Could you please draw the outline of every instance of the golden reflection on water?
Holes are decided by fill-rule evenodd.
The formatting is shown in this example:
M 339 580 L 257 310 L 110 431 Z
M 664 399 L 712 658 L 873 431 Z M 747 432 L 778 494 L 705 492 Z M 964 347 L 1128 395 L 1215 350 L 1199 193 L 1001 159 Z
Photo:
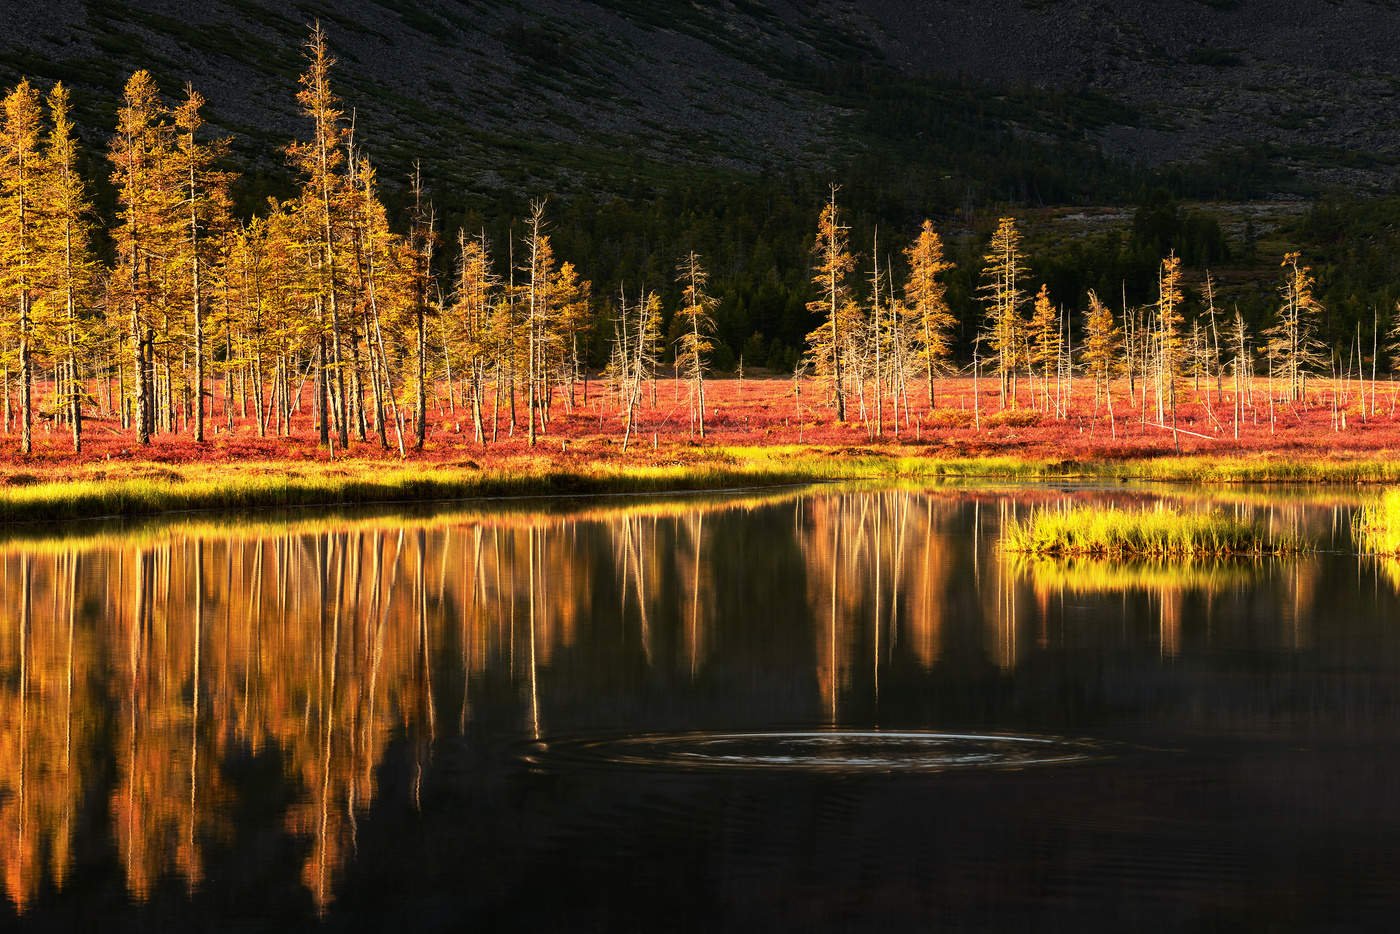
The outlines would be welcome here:
M 981 658 L 1006 674 L 1057 639 L 1051 620 L 1067 597 L 1145 595 L 1158 604 L 1160 653 L 1178 655 L 1186 594 L 1213 597 L 1281 574 L 1292 635 L 1279 641 L 1298 649 L 1317 571 L 1305 560 L 1280 573 L 1267 563 L 1122 564 L 1027 560 L 996 552 L 996 527 L 1022 506 L 1004 497 L 895 489 L 870 492 L 793 491 L 742 498 L 677 499 L 595 506 L 570 512 L 462 512 L 422 517 L 343 518 L 224 526 L 206 520 L 10 545 L 0 555 L 0 863 L 5 894 L 22 913 L 45 884 L 62 891 L 72 867 L 80 813 L 96 788 L 104 790 L 108 827 L 131 897 L 145 900 L 162 877 L 200 886 L 206 848 L 231 841 L 233 797 L 220 766 L 232 755 L 275 748 L 299 794 L 284 815 L 284 830 L 308 843 L 300 879 L 321 909 L 331 904 L 337 874 L 356 851 L 357 823 L 377 798 L 376 771 L 397 736 L 410 742 L 420 782 L 437 738 L 470 730 L 472 685 L 486 674 L 509 680 L 522 734 L 545 735 L 551 679 L 582 640 L 615 643 L 618 658 L 635 649 L 645 667 L 695 682 L 713 654 L 744 651 L 740 633 L 775 624 L 807 626 L 810 669 L 822 720 L 843 723 L 853 694 L 876 698 L 897 662 L 928 674 L 946 663 L 949 627 L 980 629 Z M 790 621 L 756 618 L 735 612 L 727 553 L 756 519 L 753 533 L 772 537 L 773 555 L 792 554 Z M 1307 523 L 1303 511 L 1270 508 L 1269 522 L 1296 529 Z M 462 683 L 450 690 L 433 680 L 447 670 Z

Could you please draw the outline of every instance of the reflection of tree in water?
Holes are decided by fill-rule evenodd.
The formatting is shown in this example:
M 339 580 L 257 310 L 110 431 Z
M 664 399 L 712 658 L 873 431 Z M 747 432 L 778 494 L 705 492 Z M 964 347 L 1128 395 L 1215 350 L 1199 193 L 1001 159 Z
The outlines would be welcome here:
M 911 655 L 924 670 L 933 667 L 941 656 L 944 619 L 950 590 L 955 589 L 955 555 L 967 545 L 947 529 L 960 507 L 957 499 L 900 489 L 848 496 L 817 497 L 801 502 L 798 533 L 806 570 L 807 602 L 812 614 L 818 684 L 828 722 L 842 722 L 841 696 L 852 684 L 858 671 L 877 697 L 881 672 L 898 652 Z
M 0 631 L 0 811 L 0 857 L 6 894 L 22 910 L 34 895 L 44 872 L 61 888 L 69 870 L 74 829 L 86 790 L 84 783 L 93 737 L 91 685 L 78 663 L 94 653 L 90 633 L 76 627 L 76 582 L 82 572 L 82 557 L 66 553 L 53 558 L 61 573 L 55 577 L 35 572 L 35 560 L 25 555 L 0 567 L 0 590 L 10 596 L 2 609 L 6 624 Z
M 772 681 L 775 664 L 819 720 L 849 721 L 897 677 L 981 677 L 980 670 L 1012 674 L 1027 654 L 1046 647 L 1057 594 L 1156 596 L 1163 653 L 1179 652 L 1183 594 L 1214 596 L 1254 584 L 1261 566 L 1015 562 L 993 553 L 996 511 L 947 491 L 898 490 L 790 493 L 706 502 L 681 499 L 578 512 L 490 513 L 222 527 L 209 523 L 14 547 L 0 563 L 0 867 L 7 896 L 23 912 L 46 886 L 60 890 L 71 875 L 79 832 L 108 832 L 131 896 L 146 900 L 165 877 L 200 886 L 210 854 L 234 844 L 239 788 L 225 777 L 227 761 L 272 751 L 298 793 L 281 814 L 281 826 L 298 840 L 301 881 L 323 911 L 359 841 L 360 822 L 379 796 L 380 769 L 392 743 L 410 762 L 409 798 L 417 801 L 439 737 L 466 734 L 479 717 L 508 718 L 519 735 L 546 735 L 586 692 L 645 697 L 645 683 L 704 691 L 708 677 Z M 1280 593 L 1301 619 L 1313 602 L 1316 572 L 1305 562 L 1292 565 Z
M 539 677 L 591 617 L 600 587 L 620 595 L 625 614 L 640 615 L 640 638 L 650 658 L 666 569 L 685 586 L 688 618 L 680 644 L 690 671 L 701 663 L 713 598 L 703 561 L 704 515 L 695 507 L 648 517 L 619 512 L 609 519 L 538 516 L 404 529 L 358 525 L 352 531 L 299 528 L 294 534 L 158 535 L 125 549 L 111 541 L 18 551 L 0 561 L 6 599 L 0 640 L 0 859 L 7 896 L 23 912 L 44 881 L 63 888 L 86 781 L 103 781 L 100 758 L 109 746 L 114 778 L 106 799 L 110 830 L 130 895 L 144 901 L 162 876 L 177 874 L 192 890 L 202 879 L 205 847 L 231 841 L 229 790 L 223 787 L 221 764 L 231 755 L 275 747 L 303 793 L 286 811 L 286 829 L 310 843 L 301 878 L 319 906 L 330 904 L 336 871 L 355 850 L 358 819 L 376 798 L 376 770 L 390 741 L 401 734 L 411 742 L 417 792 L 434 739 L 445 722 L 464 732 L 470 720 L 470 683 L 485 670 L 507 671 L 519 687 L 528 729 L 540 730 Z M 432 680 L 449 656 L 461 682 L 449 702 Z M 612 540 L 619 565 L 609 570 L 603 541 Z

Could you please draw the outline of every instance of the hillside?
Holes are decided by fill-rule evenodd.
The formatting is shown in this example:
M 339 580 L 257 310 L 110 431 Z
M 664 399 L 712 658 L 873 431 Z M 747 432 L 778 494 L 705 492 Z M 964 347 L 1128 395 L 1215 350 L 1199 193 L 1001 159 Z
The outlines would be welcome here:
M 177 0 L 10 0 L 0 47 L 0 80 L 64 78 L 77 86 L 87 114 L 107 125 L 121 77 L 137 66 L 151 67 L 172 90 L 188 79 L 202 89 L 223 125 L 245 142 L 288 137 L 297 127 L 291 91 L 306 23 L 322 18 L 341 59 L 341 87 L 371 147 L 393 165 L 420 156 L 472 191 L 618 186 L 620 179 L 695 165 L 747 173 L 784 168 L 837 169 L 873 155 L 892 165 L 938 163 L 988 196 L 1049 201 L 1083 199 L 1085 193 L 1047 180 L 1091 152 L 1143 168 L 1176 163 L 1269 162 L 1265 179 L 1210 177 L 1215 187 L 1261 185 L 1297 190 L 1321 184 L 1386 188 L 1400 147 L 1400 126 L 1389 116 L 1397 94 L 1389 37 L 1400 31 L 1400 8 L 1370 0 L 1166 0 L 1148 5 L 1089 0 L 937 0 L 681 2 L 677 0 L 395 0 L 181 2 Z M 965 163 L 965 152 L 1000 155 L 1014 139 L 1042 168 L 993 165 L 987 178 Z

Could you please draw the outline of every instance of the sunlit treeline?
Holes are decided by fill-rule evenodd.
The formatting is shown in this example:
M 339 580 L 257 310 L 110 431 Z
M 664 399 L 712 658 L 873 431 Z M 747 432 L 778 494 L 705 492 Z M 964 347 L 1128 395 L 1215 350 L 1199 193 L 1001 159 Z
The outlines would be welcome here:
M 635 435 L 646 396 L 657 410 L 657 381 L 668 365 L 687 388 L 687 417 L 662 420 L 696 438 L 706 434 L 705 380 L 716 345 L 715 308 L 706 261 L 693 249 L 676 258 L 672 281 L 627 283 L 599 302 L 585 273 L 557 254 L 542 199 L 496 244 L 479 230 L 442 230 L 426 180 L 415 169 L 401 217 L 387 210 L 371 155 L 380 141 L 356 132 L 352 105 L 338 97 L 332 48 L 318 24 L 309 36 L 295 94 L 302 130 L 282 151 L 295 175 L 295 194 L 241 213 L 234 208 L 238 177 L 225 140 L 208 126 L 205 98 L 190 85 L 168 98 L 147 69 L 130 76 L 111 124 L 104 169 L 115 198 L 111 212 L 99 212 L 68 89 L 21 82 L 6 92 L 0 117 L 0 422 L 25 454 L 33 449 L 36 426 L 67 435 L 79 453 L 88 422 L 143 444 L 161 433 L 200 441 L 220 430 L 309 439 L 335 452 L 359 442 L 404 454 L 425 445 L 430 423 L 468 428 L 477 445 L 522 434 L 533 445 L 562 419 L 586 409 L 602 423 L 604 398 L 625 447 Z M 958 374 L 995 380 L 994 425 L 1026 416 L 1003 411 L 1024 404 L 1055 420 L 1086 410 L 1115 434 L 1131 406 L 1141 422 L 1180 435 L 1179 404 L 1199 406 L 1219 434 L 1311 401 L 1331 405 L 1333 429 L 1378 415 L 1377 368 L 1400 332 L 1384 334 L 1380 310 L 1341 347 L 1324 345 L 1315 276 L 1297 251 L 1283 255 L 1272 324 L 1251 334 L 1239 312 L 1218 307 L 1211 272 L 1192 278 L 1174 253 L 1162 258 L 1154 303 L 1114 308 L 1095 294 L 1056 296 L 1035 275 L 1015 218 L 1002 217 L 986 246 L 974 308 L 950 305 L 947 278 L 954 266 L 932 221 L 857 251 L 835 188 L 817 214 L 808 308 L 812 315 L 807 352 L 792 375 L 799 422 L 803 375 L 814 372 L 838 421 L 861 421 L 872 438 L 956 426 L 968 412 L 935 417 L 939 379 Z M 1314 377 L 1334 377 L 1329 399 L 1307 390 Z M 980 431 L 984 421 L 979 390 L 970 421 Z M 1188 283 L 1205 296 L 1198 309 L 1187 299 Z M 658 288 L 678 297 L 666 308 Z
M 1208 419 L 1214 432 L 1240 438 L 1242 424 L 1266 419 L 1272 428 L 1282 412 L 1319 403 L 1330 408 L 1332 431 L 1346 429 L 1349 409 L 1354 423 L 1378 416 L 1377 374 L 1382 356 L 1400 354 L 1400 316 L 1389 314 L 1389 334 L 1379 311 L 1341 347 L 1328 346 L 1321 337 L 1325 309 L 1316 296 L 1316 278 L 1298 251 L 1283 254 L 1274 319 L 1256 333 L 1238 312 L 1217 304 L 1216 280 L 1208 269 L 1193 277 L 1173 251 L 1159 262 L 1157 300 L 1137 307 L 1113 307 L 1092 290 L 1083 295 L 1052 295 L 1046 282 L 1038 282 L 1015 217 L 1001 217 L 986 247 L 976 298 L 981 313 L 969 357 L 958 352 L 969 316 L 950 309 L 944 277 L 953 266 L 931 221 L 926 220 L 897 268 L 876 239 L 864 260 L 853 251 L 834 188 L 817 224 L 812 282 L 820 298 L 807 305 L 821 321 L 810 333 L 803 371 L 811 364 L 839 421 L 857 416 L 871 437 L 912 433 L 940 424 L 934 414 L 938 378 L 961 373 L 974 379 L 971 426 L 1014 424 L 1028 416 L 1011 410 L 1021 407 L 1057 420 L 1069 420 L 1072 411 L 1102 421 L 1116 438 L 1121 420 L 1171 431 L 1180 450 L 1181 410 L 1189 400 L 1193 416 Z M 993 381 L 997 410 L 983 413 L 980 380 Z M 1198 308 L 1187 302 L 1188 281 L 1202 292 Z M 1260 372 L 1268 378 L 1261 392 L 1254 385 Z M 864 296 L 857 293 L 860 277 L 870 284 Z M 1328 377 L 1327 391 L 1308 392 Z
M 415 797 L 439 739 L 470 734 L 482 717 L 520 737 L 548 738 L 553 724 L 659 678 L 683 691 L 726 672 L 745 671 L 751 684 L 792 680 L 804 699 L 794 716 L 836 725 L 861 716 L 887 683 L 918 677 L 1009 677 L 1034 654 L 1078 639 L 1064 601 L 1088 594 L 1123 601 L 1123 619 L 1134 621 L 1130 642 L 1166 659 L 1191 652 L 1190 614 L 1210 616 L 1211 602 L 1264 579 L 1275 584 L 1253 609 L 1279 628 L 1265 637 L 1283 651 L 1305 648 L 1316 595 L 1316 565 L 1307 561 L 1180 567 L 1027 564 L 997 553 L 996 528 L 1022 506 L 1004 499 L 896 489 L 872 493 L 786 493 L 705 504 L 676 500 L 628 509 L 352 523 L 207 531 L 153 529 L 126 544 L 100 539 L 11 546 L 0 553 L 0 860 L 6 895 L 19 910 L 66 883 L 98 836 L 138 901 L 170 878 L 198 888 L 210 853 L 232 845 L 238 792 L 224 774 L 230 759 L 275 751 L 293 795 L 281 829 L 305 845 L 301 880 L 319 907 L 331 903 L 339 871 L 354 857 L 359 821 L 380 796 L 378 771 L 393 745 L 413 761 Z M 1330 522 L 1326 510 L 1297 506 L 1274 509 L 1270 521 L 1316 531 Z M 738 544 L 755 529 L 763 532 L 754 552 Z
M 144 444 L 157 433 L 186 435 L 196 442 L 237 424 L 261 436 L 314 430 L 321 444 L 343 450 L 353 438 L 404 451 L 424 444 L 429 406 L 473 423 L 479 442 L 502 431 L 534 433 L 548 424 L 558 398 L 572 406 L 584 332 L 593 326 L 589 286 L 570 263 L 556 257 L 539 202 L 519 243 L 503 244 L 509 267 L 503 272 L 484 233 L 454 230 L 446 247 L 423 179 L 415 171 L 407 217 L 391 224 L 368 148 L 333 87 L 334 57 L 318 24 L 308 40 L 296 97 L 305 129 L 284 151 L 297 175 L 298 193 L 285 200 L 270 199 L 254 216 L 235 216 L 228 140 L 214 136 L 205 120 L 205 99 L 192 86 L 170 101 L 147 69 L 135 72 L 125 85 L 106 154 L 116 205 L 110 218 L 98 215 L 67 88 L 59 83 L 45 92 L 25 79 L 6 93 L 0 118 L 0 416 L 24 454 L 32 450 L 36 422 L 67 432 L 75 453 L 83 447 L 85 422 L 97 418 Z M 703 266 L 691 255 L 691 352 L 699 359 L 707 349 Z M 643 328 L 640 348 L 625 306 L 619 324 L 634 350 L 620 361 L 628 374 L 647 372 L 661 337 Z M 111 245 L 111 261 L 100 261 L 103 241 Z

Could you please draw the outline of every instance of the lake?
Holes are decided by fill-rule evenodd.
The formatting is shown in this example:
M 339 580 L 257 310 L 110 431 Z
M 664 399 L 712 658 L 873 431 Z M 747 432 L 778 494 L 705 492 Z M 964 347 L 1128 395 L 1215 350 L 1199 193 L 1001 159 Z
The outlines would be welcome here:
M 1351 519 L 1368 494 L 1349 489 L 1116 487 L 814 487 L 690 496 L 442 504 L 405 511 L 310 512 L 5 529 L 0 559 L 0 928 L 66 931 L 100 918 L 106 930 L 462 929 L 604 930 L 1135 929 L 1390 929 L 1400 893 L 1400 564 L 1356 555 Z M 997 534 L 1008 518 L 1070 502 L 1154 503 L 1229 511 L 1316 542 L 1316 552 L 1293 558 L 1161 563 L 1031 560 L 1001 552 Z

